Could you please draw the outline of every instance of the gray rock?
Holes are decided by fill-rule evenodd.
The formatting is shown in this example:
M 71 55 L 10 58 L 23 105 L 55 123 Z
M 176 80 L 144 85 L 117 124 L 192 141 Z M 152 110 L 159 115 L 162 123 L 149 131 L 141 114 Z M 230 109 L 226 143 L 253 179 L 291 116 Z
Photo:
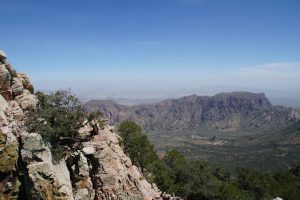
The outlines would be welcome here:
M 30 91 L 32 94 L 33 92 L 33 88 L 34 88 L 26 74 L 22 73 L 17 73 L 17 76 L 18 78 L 22 83 L 24 87 L 24 89 L 26 89 Z
M 40 134 L 36 133 L 30 133 L 24 138 L 23 143 L 23 150 L 35 152 L 33 151 L 40 151 L 45 149 L 47 147 L 44 144 L 44 143 Z
M 67 162 L 70 170 L 71 178 L 72 185 L 76 187 L 74 188 L 73 188 L 75 199 L 94 199 L 95 193 L 93 188 L 93 184 L 90 175 L 90 170 L 91 170 L 86 157 L 80 152 L 74 152 L 71 156 L 67 158 Z
M 79 153 L 78 168 L 78 174 L 79 176 L 88 178 L 89 176 L 89 167 L 87 159 L 82 153 Z
M 14 96 L 17 96 L 23 93 L 23 85 L 22 83 L 18 78 L 14 77 L 12 83 L 12 87 L 11 85 L 12 91 Z
M 39 133 L 29 133 L 23 140 L 23 148 L 21 152 L 22 159 L 25 164 L 28 171 L 28 175 L 25 180 L 27 188 L 27 195 L 28 199 L 64 199 L 69 200 L 73 199 L 72 187 L 70 179 L 70 175 L 66 164 L 64 160 L 60 160 L 55 166 L 52 162 L 51 152 L 48 146 L 44 144 L 44 143 Z
M 0 65 L 0 90 L 1 92 L 4 91 L 8 90 L 10 87 L 11 76 L 10 76 L 9 72 L 6 68 L 5 65 L 1 64 Z
M 94 147 L 90 146 L 86 147 L 85 146 L 82 150 L 84 155 L 92 155 L 96 152 L 95 151 Z
M 92 174 L 93 179 L 94 187 L 96 191 L 97 198 L 102 199 L 120 199 L 149 200 L 158 199 L 160 195 L 159 191 L 156 191 L 152 186 L 143 176 L 136 166 L 131 165 L 130 159 L 124 153 L 118 142 L 118 135 L 109 131 L 109 129 L 105 128 L 95 135 L 91 144 L 93 145 L 96 150 L 93 156 L 93 167 Z
M 1 60 L 5 60 L 7 57 L 7 56 L 4 51 L 0 49 L 0 58 Z
M 90 197 L 88 189 L 79 189 L 76 194 L 75 199 L 76 200 L 91 200 L 92 198 Z
M 6 101 L 2 95 L 0 93 L 0 111 L 5 111 L 8 105 L 7 101 Z
M 15 99 L 19 104 L 21 108 L 25 111 L 31 110 L 36 108 L 37 103 L 38 101 L 35 95 L 31 94 L 28 90 L 24 89 L 22 94 L 17 96 Z

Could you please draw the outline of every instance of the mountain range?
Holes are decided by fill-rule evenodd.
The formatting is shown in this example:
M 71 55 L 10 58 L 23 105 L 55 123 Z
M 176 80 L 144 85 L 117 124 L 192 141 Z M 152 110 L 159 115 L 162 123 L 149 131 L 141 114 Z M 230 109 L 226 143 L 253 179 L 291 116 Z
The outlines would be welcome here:
M 110 100 L 91 100 L 84 105 L 88 112 L 99 110 L 105 113 L 111 124 L 117 124 L 125 120 L 134 120 L 146 130 L 161 130 L 165 131 L 202 129 L 206 128 L 211 129 L 228 130 L 230 131 L 242 129 L 268 128 L 282 128 L 300 119 L 300 115 L 298 110 L 281 106 L 273 106 L 263 93 L 236 92 L 230 93 L 221 93 L 211 97 L 207 96 L 200 96 L 194 95 L 188 96 L 178 99 L 169 99 L 156 103 L 131 106 L 120 105 Z
M 300 158 L 297 152 L 300 150 L 300 110 L 271 104 L 268 98 L 262 93 L 238 92 L 232 92 L 228 93 L 221 93 L 214 96 L 201 96 L 193 95 L 187 96 L 177 99 L 170 99 L 155 103 L 143 104 L 131 106 L 122 105 L 110 100 L 92 100 L 83 105 L 88 112 L 99 110 L 104 113 L 111 125 L 118 125 L 121 121 L 130 120 L 134 121 L 144 128 L 145 132 L 160 154 L 164 154 L 164 152 L 171 149 L 175 149 L 179 150 L 187 156 L 193 159 L 201 159 L 206 160 L 231 170 L 240 165 L 261 170 L 274 170 L 274 171 L 286 169 L 291 165 L 300 162 Z

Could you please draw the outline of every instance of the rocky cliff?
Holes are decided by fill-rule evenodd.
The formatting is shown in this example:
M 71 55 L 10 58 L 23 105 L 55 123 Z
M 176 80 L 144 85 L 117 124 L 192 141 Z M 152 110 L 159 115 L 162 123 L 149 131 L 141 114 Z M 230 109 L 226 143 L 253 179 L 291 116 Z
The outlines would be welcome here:
M 31 110 L 36 108 L 38 102 L 33 92 L 33 87 L 26 75 L 21 73 L 17 73 L 11 65 L 6 60 L 6 56 L 4 52 L 0 50 L 0 166 L 0 199 L 96 199 L 100 200 L 111 199 L 139 199 L 143 200 L 160 199 L 160 193 L 156 187 L 145 179 L 140 171 L 136 166 L 132 165 L 130 158 L 125 155 L 120 145 L 121 138 L 115 133 L 113 127 L 107 126 L 101 129 L 98 127 L 96 132 L 90 141 L 81 142 L 80 148 L 70 149 L 69 153 L 62 159 L 53 163 L 51 148 L 43 139 L 39 133 L 29 133 L 24 125 L 26 117 Z M 83 134 L 89 134 L 96 129 L 88 123 L 85 123 L 79 131 Z
M 4 52 L 0 51 L 0 128 L 0 199 L 7 197 L 17 199 L 21 184 L 19 177 L 20 167 L 19 162 L 21 161 L 20 157 L 21 147 L 21 138 L 27 135 L 24 125 L 24 119 L 29 110 L 34 109 L 38 101 L 32 93 L 33 87 L 26 75 L 21 73 L 17 73 L 11 65 L 6 60 L 6 56 Z
M 188 96 L 178 99 L 171 99 L 156 103 L 150 104 L 145 104 L 134 106 L 127 106 L 121 105 L 109 100 L 93 100 L 86 103 L 85 108 L 89 111 L 99 110 L 105 113 L 108 117 L 111 124 L 116 124 L 126 120 L 134 120 L 147 130 L 166 131 L 183 130 L 208 129 L 235 130 L 241 129 L 270 128 L 281 128 L 300 119 L 299 111 L 279 106 L 272 106 L 269 100 L 262 93 L 236 92 L 231 93 L 222 93 L 211 97 L 194 95 Z

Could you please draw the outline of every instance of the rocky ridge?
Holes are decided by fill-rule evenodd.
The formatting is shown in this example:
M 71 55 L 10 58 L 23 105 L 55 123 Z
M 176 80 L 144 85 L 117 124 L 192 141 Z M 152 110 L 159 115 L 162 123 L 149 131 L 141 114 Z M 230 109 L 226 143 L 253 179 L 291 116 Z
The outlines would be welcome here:
M 28 133 L 24 124 L 26 117 L 30 110 L 35 109 L 38 102 L 33 92 L 33 87 L 26 75 L 21 73 L 17 73 L 11 65 L 6 60 L 6 56 L 4 52 L 0 50 L 0 152 L 0 199 L 74 199 L 123 200 L 121 199 L 143 200 L 162 199 L 161 194 L 155 185 L 148 182 L 138 168 L 132 164 L 130 158 L 124 153 L 120 144 L 121 139 L 115 132 L 113 127 L 107 126 L 103 128 L 97 127 L 97 132 L 90 141 L 81 143 L 82 148 L 74 150 L 70 150 L 66 157 L 56 162 L 53 162 L 50 144 L 45 143 L 39 133 Z M 83 134 L 90 134 L 96 128 L 87 122 L 79 131 Z M 166 194 L 164 199 L 171 199 L 173 198 Z
M 291 108 L 287 108 L 280 106 L 273 106 L 263 93 L 236 92 L 230 93 L 222 93 L 211 97 L 207 96 L 202 96 L 192 95 L 177 99 L 171 99 L 151 104 L 144 104 L 133 106 L 126 106 L 118 104 L 110 100 L 93 100 L 86 103 L 85 107 L 89 112 L 99 110 L 105 113 L 109 120 L 110 124 L 117 124 L 125 120 L 131 120 L 135 121 L 145 129 L 149 131 L 164 131 L 185 130 L 208 129 L 231 130 L 263 128 L 281 128 L 300 119 L 300 112 Z

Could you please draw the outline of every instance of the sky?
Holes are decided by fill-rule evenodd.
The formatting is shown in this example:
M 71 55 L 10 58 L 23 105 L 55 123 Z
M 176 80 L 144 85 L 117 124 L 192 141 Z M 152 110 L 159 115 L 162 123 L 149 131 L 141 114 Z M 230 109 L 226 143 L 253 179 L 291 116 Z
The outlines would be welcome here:
M 276 103 L 293 105 L 300 104 L 300 0 L 84 0 L 0 0 L 1 9 L 0 16 L 0 49 L 4 50 L 8 56 L 8 60 L 19 71 L 25 72 L 30 78 L 37 90 L 50 91 L 70 88 L 83 100 L 102 98 L 159 98 L 178 97 L 195 93 L 199 95 L 212 95 L 216 93 L 237 90 L 244 90 L 256 92 L 264 92 Z

